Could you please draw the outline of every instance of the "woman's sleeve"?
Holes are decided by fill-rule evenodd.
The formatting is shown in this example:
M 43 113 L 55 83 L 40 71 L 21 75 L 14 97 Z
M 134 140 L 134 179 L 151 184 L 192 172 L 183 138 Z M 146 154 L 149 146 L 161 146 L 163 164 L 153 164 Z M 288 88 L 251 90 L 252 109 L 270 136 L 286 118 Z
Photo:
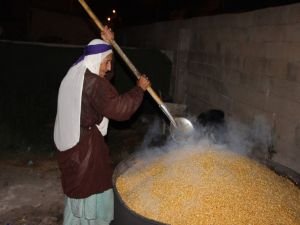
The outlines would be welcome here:
M 110 83 L 107 79 L 100 78 L 96 83 L 93 90 L 92 99 L 92 103 L 97 112 L 110 119 L 119 120 L 117 121 L 127 120 L 133 115 L 141 104 L 143 98 L 144 92 L 141 88 L 136 86 L 129 91 L 121 95 L 117 91 Z

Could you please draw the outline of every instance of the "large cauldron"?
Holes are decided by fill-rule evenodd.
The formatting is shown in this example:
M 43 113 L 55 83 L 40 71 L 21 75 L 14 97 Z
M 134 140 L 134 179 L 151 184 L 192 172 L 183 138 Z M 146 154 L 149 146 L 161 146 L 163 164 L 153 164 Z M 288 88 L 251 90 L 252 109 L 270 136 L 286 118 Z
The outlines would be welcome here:
M 128 166 L 132 165 L 131 161 L 133 157 L 128 157 L 130 158 L 119 163 L 114 171 L 113 178 L 113 186 L 115 198 L 114 197 L 115 205 L 115 211 L 114 220 L 111 225 L 166 225 L 166 224 L 149 219 L 143 216 L 138 214 L 129 208 L 126 204 L 122 199 L 116 187 L 116 181 L 119 176 L 125 171 Z M 286 177 L 290 180 L 296 185 L 300 188 L 300 174 L 286 167 L 272 161 L 265 161 L 261 163 L 263 163 L 278 174 L 284 177 Z

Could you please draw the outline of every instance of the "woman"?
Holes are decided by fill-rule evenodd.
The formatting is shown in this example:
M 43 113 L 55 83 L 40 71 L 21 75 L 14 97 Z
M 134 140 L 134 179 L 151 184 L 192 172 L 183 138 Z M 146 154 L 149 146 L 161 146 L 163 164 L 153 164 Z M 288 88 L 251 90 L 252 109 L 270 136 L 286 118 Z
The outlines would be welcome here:
M 106 26 L 104 30 L 101 34 L 103 40 L 97 39 L 90 42 L 84 49 L 84 53 L 69 70 L 62 82 L 59 90 L 58 99 L 58 105 L 54 131 L 54 139 L 56 146 L 59 151 L 58 156 L 58 162 L 61 173 L 62 185 L 65 196 L 64 225 L 87 224 L 108 225 L 113 218 L 112 166 L 108 148 L 103 137 L 107 134 L 108 119 L 120 120 L 126 120 L 130 118 L 138 108 L 142 101 L 144 92 L 150 85 L 150 83 L 144 74 L 138 81 L 136 86 L 124 94 L 120 95 L 105 76 L 111 71 L 112 55 L 112 49 L 109 43 L 114 39 L 114 33 Z

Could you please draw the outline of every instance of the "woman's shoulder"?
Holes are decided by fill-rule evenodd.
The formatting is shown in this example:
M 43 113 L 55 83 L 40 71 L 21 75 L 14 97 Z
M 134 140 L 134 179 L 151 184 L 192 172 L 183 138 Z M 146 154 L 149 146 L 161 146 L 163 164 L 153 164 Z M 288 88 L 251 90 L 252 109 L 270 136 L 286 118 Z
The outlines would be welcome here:
M 86 69 L 84 76 L 85 76 L 85 80 L 88 80 L 96 82 L 98 80 L 99 76 L 98 75 L 93 73 L 88 69 Z
M 114 88 L 110 82 L 110 81 L 97 75 L 98 74 L 94 74 L 87 69 L 85 73 L 85 77 L 84 86 L 94 92 L 114 92 Z
M 99 76 L 98 75 L 93 73 L 87 69 L 85 73 L 85 81 L 88 83 L 96 85 L 106 85 L 110 86 L 110 82 L 106 79 Z

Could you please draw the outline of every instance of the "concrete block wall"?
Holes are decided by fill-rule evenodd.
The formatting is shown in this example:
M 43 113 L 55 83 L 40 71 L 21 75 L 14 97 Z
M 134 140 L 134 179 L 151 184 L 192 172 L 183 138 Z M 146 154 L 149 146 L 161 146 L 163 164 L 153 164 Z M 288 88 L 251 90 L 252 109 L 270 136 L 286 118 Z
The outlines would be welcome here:
M 300 4 L 276 7 L 238 14 L 229 14 L 197 18 L 181 21 L 171 21 L 129 28 L 119 31 L 121 45 L 140 47 L 158 48 L 173 53 L 173 96 L 178 103 L 185 103 L 192 113 L 198 114 L 202 111 L 213 108 L 223 109 L 227 116 L 238 119 L 250 124 L 258 116 L 263 116 L 273 130 L 274 138 L 273 142 L 276 153 L 271 159 L 300 173 Z

